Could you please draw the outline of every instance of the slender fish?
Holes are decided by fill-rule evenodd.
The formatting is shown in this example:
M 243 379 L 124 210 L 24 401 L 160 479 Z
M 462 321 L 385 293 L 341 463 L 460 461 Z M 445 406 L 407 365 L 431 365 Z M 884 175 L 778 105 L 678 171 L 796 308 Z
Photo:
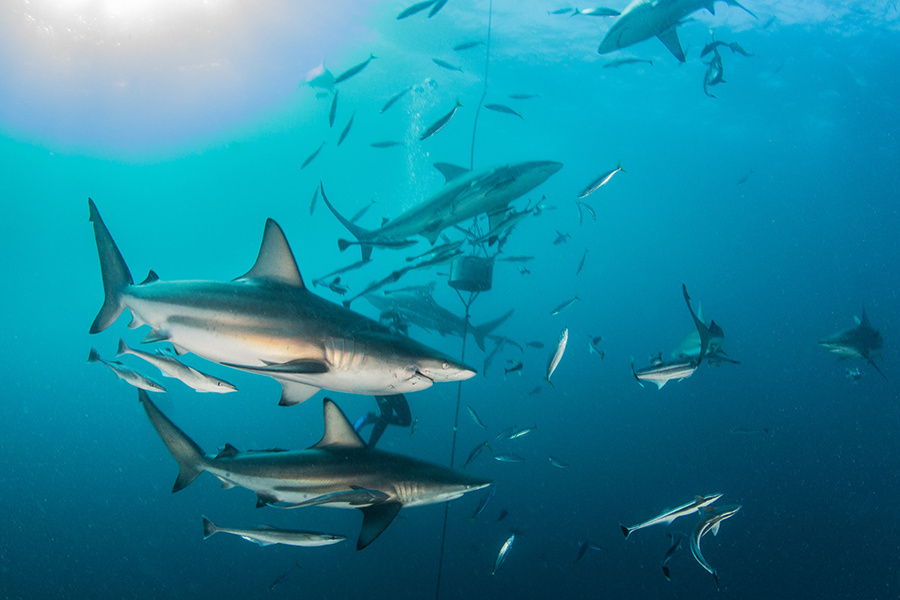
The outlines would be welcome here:
M 667 564 L 671 558 L 681 546 L 682 542 L 682 534 L 678 533 L 675 534 L 667 533 L 672 542 L 670 547 L 663 559 L 661 567 L 664 575 L 667 580 L 671 582 L 670 571 Z
M 432 7 L 428 14 L 428 18 L 431 18 L 437 14 L 446 4 L 448 0 L 437 0 Z
M 552 466 L 562 469 L 570 468 L 571 465 L 560 460 L 552 456 L 551 455 L 548 459 Z
M 491 573 L 493 576 L 496 572 L 506 559 L 506 558 L 514 543 L 515 539 L 515 534 L 513 533 L 504 543 L 501 548 L 495 560 L 495 564 Z
M 310 216 L 312 216 L 314 212 L 318 198 L 319 194 L 319 190 L 321 185 L 321 181 L 319 186 L 317 186 L 314 193 L 310 206 Z
M 479 40 L 475 41 L 471 41 L 460 43 L 453 47 L 453 51 L 462 51 L 474 48 L 479 46 L 484 45 L 484 42 Z
M 461 67 L 454 65 L 443 60 L 438 58 L 433 58 L 432 61 L 437 65 L 447 70 L 454 71 L 462 72 Z
M 182 363 L 174 357 L 144 352 L 130 348 L 120 336 L 117 355 L 130 354 L 136 356 L 157 367 L 164 376 L 180 380 L 184 384 L 199 392 L 224 393 L 237 391 L 236 387 L 225 381 L 201 372 Z
M 561 333 L 558 340 L 556 349 L 553 355 L 551 355 L 548 365 L 547 372 L 546 381 L 552 385 L 553 385 L 550 379 L 562 358 L 565 351 L 568 339 L 568 330 L 566 327 Z
M 462 105 L 458 97 L 455 106 L 446 114 L 435 122 L 420 135 L 419 140 L 422 141 L 429 138 L 446 126 L 455 114 L 458 109 Z
M 373 148 L 386 148 L 398 146 L 405 146 L 402 142 L 390 140 L 385 141 L 374 142 L 369 145 Z
M 475 423 L 475 424 L 484 429 L 487 429 L 486 425 L 482 421 L 474 410 L 470 405 L 467 405 L 467 409 L 469 414 L 471 418 Z
M 584 267 L 588 251 L 588 249 L 585 249 L 583 256 L 580 262 L 576 271 L 576 275 L 580 274 Z
M 463 466 L 463 470 L 486 448 L 490 449 L 490 446 L 488 444 L 488 440 L 485 441 L 476 446 L 470 453 L 468 457 Z
M 511 99 L 518 100 L 525 100 L 535 98 L 540 96 L 538 94 L 530 93 L 515 93 L 506 95 Z
M 351 116 L 347 124 L 340 135 L 337 144 L 338 148 L 340 146 L 347 136 L 353 123 L 355 115 L 355 111 Z
M 397 20 L 401 20 L 418 13 L 426 9 L 430 6 L 435 3 L 435 0 L 427 0 L 420 2 L 416 3 L 408 7 L 399 13 L 396 18 Z
M 381 109 L 379 113 L 384 113 L 409 92 L 412 88 L 408 86 L 405 89 L 388 99 Z
M 310 155 L 305 159 L 301 165 L 301 170 L 308 166 L 319 154 L 325 145 L 325 141 L 323 141 L 317 149 Z
M 469 521 L 474 523 L 474 521 L 484 510 L 490 501 L 495 495 L 496 487 L 491 486 L 489 493 L 485 494 L 477 506 L 472 516 L 468 518 Z
M 377 57 L 372 53 L 370 53 L 370 57 L 364 61 L 339 74 L 334 80 L 334 84 L 342 82 L 356 75 L 366 68 L 371 61 Z
M 609 182 L 616 173 L 625 171 L 621 166 L 621 160 L 616 168 L 603 174 L 602 174 L 594 180 L 579 193 L 578 198 L 583 198 L 591 194 Z
M 335 122 L 337 106 L 338 96 L 338 90 L 335 90 L 329 112 L 329 127 L 333 127 L 334 122 Z
M 105 365 L 116 374 L 118 378 L 123 380 L 135 387 L 149 391 L 158 392 L 165 392 L 166 390 L 163 386 L 131 369 L 119 361 L 113 361 L 102 359 L 96 349 L 91 348 L 89 355 L 88 362 L 95 363 L 99 362 Z
M 525 461 L 525 459 L 517 455 L 511 454 L 499 454 L 492 457 L 496 460 L 500 462 L 521 463 Z
M 524 117 L 519 113 L 513 109 L 505 105 L 499 104 L 486 104 L 483 108 L 497 112 L 513 115 L 518 117 L 524 120 Z
M 557 315 L 573 304 L 581 298 L 576 295 L 576 296 L 566 301 L 559 305 L 551 311 L 550 315 Z
M 248 541 L 254 542 L 262 546 L 278 544 L 307 547 L 331 545 L 346 540 L 344 536 L 333 534 L 284 529 L 278 529 L 266 526 L 255 529 L 232 529 L 217 526 L 204 516 L 203 520 L 204 540 L 219 532 L 236 535 Z
M 666 511 L 646 521 L 631 527 L 627 527 L 620 524 L 620 527 L 626 539 L 635 531 L 641 529 L 654 525 L 663 523 L 668 525 L 676 519 L 680 517 L 690 515 L 707 507 L 720 498 L 724 494 L 715 494 L 707 496 L 695 496 L 693 500 L 675 508 Z

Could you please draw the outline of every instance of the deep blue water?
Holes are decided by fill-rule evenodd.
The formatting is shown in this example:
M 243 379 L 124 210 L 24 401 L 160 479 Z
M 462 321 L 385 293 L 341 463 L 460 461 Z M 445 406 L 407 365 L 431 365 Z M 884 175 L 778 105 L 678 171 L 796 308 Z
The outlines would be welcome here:
M 516 309 L 498 332 L 519 342 L 542 340 L 544 349 L 504 347 L 489 370 L 462 384 L 456 465 L 487 435 L 465 415 L 471 404 L 494 435 L 505 427 L 538 425 L 537 432 L 506 444 L 526 462 L 508 465 L 482 455 L 468 471 L 495 480 L 496 496 L 475 523 L 468 522 L 480 491 L 450 503 L 440 597 L 775 598 L 895 598 L 900 594 L 898 497 L 900 403 L 897 340 L 900 129 L 900 16 L 895 5 L 750 3 L 759 21 L 722 3 L 678 29 L 688 60 L 680 65 L 656 39 L 606 57 L 595 51 L 611 19 L 547 15 L 562 4 L 495 2 L 487 102 L 508 104 L 525 118 L 481 110 L 475 142 L 475 168 L 528 160 L 557 160 L 565 168 L 514 204 L 520 209 L 546 195 L 551 210 L 525 220 L 511 236 L 503 254 L 536 256 L 523 276 L 515 263 L 496 262 L 492 288 L 471 307 L 474 325 Z M 119 335 L 136 344 L 145 333 L 126 329 L 127 316 L 96 337 L 86 333 L 103 297 L 86 198 L 94 199 L 137 280 L 152 268 L 164 279 L 232 279 L 252 266 L 267 216 L 282 224 L 306 282 L 359 258 L 354 248 L 340 254 L 335 239 L 349 235 L 321 203 L 310 216 L 309 202 L 320 180 L 345 215 L 376 202 L 359 223 L 371 229 L 442 187 L 433 161 L 468 165 L 474 118 L 482 90 L 486 46 L 454 53 L 453 44 L 487 38 L 488 3 L 451 0 L 437 16 L 395 20 L 405 3 L 341 4 L 322 8 L 267 1 L 249 8 L 224 2 L 170 16 L 115 13 L 113 3 L 76 3 L 57 14 L 14 2 L 4 9 L 0 81 L 0 181 L 4 210 L 0 234 L 6 281 L 1 298 L 5 392 L 0 407 L 0 513 L 0 593 L 4 598 L 315 597 L 421 598 L 435 595 L 444 506 L 409 508 L 367 550 L 356 552 L 351 541 L 326 548 L 258 547 L 227 535 L 202 541 L 200 515 L 241 528 L 260 524 L 357 534 L 360 518 L 354 511 L 257 509 L 248 490 L 225 490 L 208 474 L 177 495 L 168 493 L 178 469 L 148 422 L 132 388 L 86 360 L 90 346 L 111 358 Z M 275 382 L 189 357 L 187 362 L 238 385 L 236 395 L 200 395 L 170 379 L 159 406 L 208 452 L 231 442 L 240 448 L 305 448 L 320 439 L 322 392 L 300 407 L 279 408 Z M 725 348 L 741 365 L 701 366 L 692 377 L 657 390 L 636 385 L 629 366 L 671 351 L 692 328 L 680 284 L 726 332 Z M 672 530 L 691 532 L 696 516 L 622 537 L 617 523 L 636 523 L 700 494 L 718 492 L 744 508 L 702 544 L 721 581 L 721 591 L 684 548 L 673 557 L 671 584 L 658 569 Z M 418 428 L 388 430 L 379 447 L 449 465 L 458 386 L 440 384 L 408 397 Z M 887 380 L 862 361 L 839 363 L 815 341 L 851 325 L 863 306 L 886 342 L 878 362 Z M 329 102 L 301 82 L 322 59 L 336 75 L 371 53 L 379 57 L 340 88 L 336 123 L 328 126 Z M 705 96 L 700 50 L 711 33 L 756 55 L 723 54 L 726 83 Z M 376 250 L 371 264 L 344 277 L 354 294 L 427 248 L 424 241 L 408 251 Z M 588 181 L 620 162 L 626 170 L 587 200 L 598 216 L 580 223 L 573 198 Z M 436 300 L 462 312 L 443 268 L 407 275 L 398 286 L 437 281 Z M 544 382 L 547 353 L 565 326 L 570 344 L 550 386 Z M 352 419 L 373 408 L 373 398 L 328 392 Z M 462 341 L 411 328 L 411 336 L 455 356 Z M 464 105 L 444 130 L 420 143 L 418 133 L 451 108 L 458 97 Z M 494 557 L 511 530 L 520 532 L 504 566 L 492 577 Z M 485 356 L 468 338 L 465 360 L 482 371 Z M 604 69 L 606 61 L 624 55 L 654 62 Z M 605 361 L 588 353 L 587 335 L 602 335 Z M 603 548 L 573 565 L 579 544 L 586 539 Z M 382 115 L 384 101 L 408 85 L 417 88 Z M 524 361 L 523 374 L 503 377 L 508 359 Z M 549 311 L 576 293 L 582 299 L 558 316 Z M 372 149 L 370 142 L 403 140 L 404 148 Z M 336 139 L 354 111 L 354 124 L 340 148 Z M 461 73 L 440 69 L 433 56 L 461 66 Z M 352 308 L 377 319 L 377 312 L 361 299 Z M 325 140 L 321 154 L 304 170 L 299 165 Z M 548 464 L 550 454 L 573 465 L 564 471 Z M 846 367 L 860 367 L 860 382 L 847 379 Z M 338 303 L 341 298 L 320 286 L 315 292 Z M 734 429 L 769 430 L 771 434 L 733 434 Z M 527 92 L 539 97 L 516 101 L 506 95 Z M 574 274 L 586 248 L 585 270 Z M 554 246 L 558 231 L 572 237 Z

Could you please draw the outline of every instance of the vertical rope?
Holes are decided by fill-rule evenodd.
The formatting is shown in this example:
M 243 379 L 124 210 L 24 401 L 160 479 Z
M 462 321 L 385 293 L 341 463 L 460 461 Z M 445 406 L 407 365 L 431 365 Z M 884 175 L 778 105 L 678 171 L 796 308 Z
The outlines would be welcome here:
M 483 91 L 477 107 L 473 128 L 470 153 L 470 170 L 474 168 L 474 158 L 476 134 L 479 117 L 481 109 L 487 93 L 489 67 L 491 43 L 492 15 L 492 0 L 489 0 L 489 12 L 488 31 L 486 49 L 486 55 Z

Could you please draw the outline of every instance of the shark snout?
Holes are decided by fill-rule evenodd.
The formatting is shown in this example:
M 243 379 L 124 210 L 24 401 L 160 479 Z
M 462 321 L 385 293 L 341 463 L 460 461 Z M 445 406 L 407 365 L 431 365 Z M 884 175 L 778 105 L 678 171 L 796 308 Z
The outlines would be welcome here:
M 424 360 L 419 362 L 416 367 L 419 374 L 436 382 L 461 381 L 473 377 L 476 373 L 475 369 L 447 358 L 437 358 Z

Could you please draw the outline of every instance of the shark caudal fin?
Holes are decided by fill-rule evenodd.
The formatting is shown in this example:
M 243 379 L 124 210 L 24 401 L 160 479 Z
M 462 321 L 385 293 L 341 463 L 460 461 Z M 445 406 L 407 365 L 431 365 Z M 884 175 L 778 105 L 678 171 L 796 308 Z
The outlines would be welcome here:
M 180 470 L 172 490 L 173 493 L 179 491 L 191 483 L 205 468 L 206 460 L 202 449 L 161 412 L 151 400 L 144 390 L 139 390 L 139 400 L 142 404 L 152 424 L 174 458 L 179 465 Z
M 214 534 L 220 531 L 220 528 L 211 521 L 206 517 L 202 515 L 203 529 L 203 539 L 206 540 Z
M 699 334 L 701 344 L 697 362 L 698 367 L 703 359 L 703 357 L 708 353 L 711 336 L 710 328 L 702 322 L 694 311 L 691 305 L 691 300 L 686 288 L 686 284 L 683 284 L 683 295 L 691 315 Z
M 514 310 L 510 309 L 505 315 L 476 327 L 472 327 L 471 331 L 480 350 L 485 351 L 485 339 L 493 330 L 504 322 L 513 314 Z
M 91 326 L 90 334 L 101 332 L 111 325 L 125 309 L 125 305 L 122 299 L 122 293 L 128 286 L 133 284 L 132 276 L 121 254 L 103 221 L 93 201 L 89 198 L 90 220 L 93 224 L 100 265 L 105 297 L 103 305 Z
M 737 0 L 723 0 L 730 6 L 742 9 L 755 19 L 758 19 L 757 15 L 738 2 Z
M 370 261 L 373 245 L 366 243 L 374 237 L 373 232 L 356 225 L 344 217 L 336 210 L 327 197 L 322 183 L 320 181 L 319 188 L 322 199 L 331 212 L 338 220 L 360 243 L 361 255 L 364 262 Z M 343 251 L 347 247 L 346 245 L 340 250 Z

